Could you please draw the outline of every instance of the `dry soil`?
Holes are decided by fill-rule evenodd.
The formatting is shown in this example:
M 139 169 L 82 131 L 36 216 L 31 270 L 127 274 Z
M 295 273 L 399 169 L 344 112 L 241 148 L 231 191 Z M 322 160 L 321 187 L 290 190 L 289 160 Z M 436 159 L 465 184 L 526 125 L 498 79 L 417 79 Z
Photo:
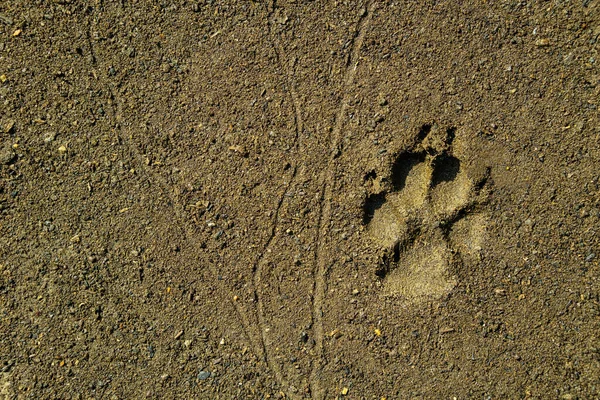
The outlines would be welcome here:
M 542 1 L 493 0 L 361 1 L 3 0 L 0 9 L 0 399 L 134 399 L 138 398 L 267 399 L 406 399 L 600 398 L 600 124 L 598 110 L 600 94 L 600 1 Z

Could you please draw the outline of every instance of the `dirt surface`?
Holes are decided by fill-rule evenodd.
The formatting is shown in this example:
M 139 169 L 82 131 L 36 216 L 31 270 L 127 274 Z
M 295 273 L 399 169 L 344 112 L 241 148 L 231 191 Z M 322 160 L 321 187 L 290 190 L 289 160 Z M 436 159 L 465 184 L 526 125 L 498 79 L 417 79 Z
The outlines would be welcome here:
M 591 399 L 600 397 L 600 138 L 599 1 L 276 1 L 28 1 L 6 0 L 0 4 L 0 399 L 121 399 L 148 398 L 264 399 L 529 398 Z

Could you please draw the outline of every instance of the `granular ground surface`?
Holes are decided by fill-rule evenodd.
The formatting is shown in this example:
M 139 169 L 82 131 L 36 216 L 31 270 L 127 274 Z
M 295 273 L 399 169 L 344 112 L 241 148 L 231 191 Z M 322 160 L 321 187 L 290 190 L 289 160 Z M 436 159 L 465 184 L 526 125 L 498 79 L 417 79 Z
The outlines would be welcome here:
M 599 1 L 430 0 L 422 1 L 52 0 L 6 0 L 0 3 L 0 399 L 280 399 L 549 399 L 591 399 L 600 397 L 600 136 Z

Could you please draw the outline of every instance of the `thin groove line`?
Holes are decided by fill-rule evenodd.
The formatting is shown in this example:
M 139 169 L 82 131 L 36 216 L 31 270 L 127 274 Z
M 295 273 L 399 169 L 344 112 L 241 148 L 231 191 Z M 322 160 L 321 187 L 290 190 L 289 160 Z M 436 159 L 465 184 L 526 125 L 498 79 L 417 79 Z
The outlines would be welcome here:
M 163 177 L 146 167 L 144 162 L 142 153 L 139 150 L 136 145 L 125 139 L 124 141 L 133 153 L 137 160 L 138 165 L 141 165 L 149 180 L 157 182 L 161 192 L 170 200 L 172 208 L 175 212 L 176 219 L 175 222 L 182 232 L 186 241 L 198 247 L 200 247 L 194 231 L 185 224 L 185 211 L 180 203 L 174 196 L 169 193 L 169 185 Z M 255 353 L 259 358 L 263 358 L 259 347 L 253 337 L 257 333 L 251 334 L 251 325 L 246 314 L 237 303 L 233 300 L 234 296 L 232 291 L 218 278 L 219 272 L 213 263 L 209 263 L 209 267 L 216 280 L 217 284 L 220 288 L 227 296 L 227 301 L 232 305 L 238 316 L 245 334 Z
M 286 194 L 292 186 L 297 175 L 297 167 L 294 167 L 289 181 L 279 199 L 277 205 L 271 225 L 271 231 L 269 236 L 262 251 L 253 265 L 253 281 L 254 291 L 257 301 L 257 318 L 260 332 L 259 335 L 264 356 L 264 360 L 268 366 L 274 373 L 277 381 L 281 385 L 283 390 L 287 390 L 288 384 L 281 370 L 269 355 L 269 351 L 267 347 L 268 338 L 267 337 L 263 298 L 260 288 L 264 269 L 264 261 L 265 257 L 273 243 L 276 235 L 280 211 L 285 199 Z M 292 148 L 297 151 L 300 147 L 303 128 L 302 114 L 299 100 L 293 84 L 292 74 L 287 67 L 283 56 L 284 50 L 273 31 L 271 21 L 275 8 L 275 1 L 272 2 L 271 10 L 267 10 L 267 24 L 269 36 L 275 52 L 278 63 L 284 71 L 289 93 L 293 103 L 295 114 L 294 118 L 295 132 Z M 289 397 L 296 398 L 294 394 L 288 394 Z
M 183 222 L 186 220 L 185 213 L 180 203 L 175 197 L 170 194 L 168 189 L 169 185 L 161 176 L 150 169 L 146 167 L 141 153 L 135 144 L 125 140 L 125 142 L 132 151 L 137 160 L 137 162 L 142 168 L 150 180 L 157 182 L 161 191 L 170 201 L 176 216 L 176 223 L 184 235 L 184 239 L 199 248 L 199 244 L 194 232 Z M 254 351 L 259 358 L 263 358 L 259 347 L 252 336 L 257 334 L 251 334 L 251 325 L 246 314 L 237 303 L 233 300 L 234 296 L 232 291 L 218 278 L 219 273 L 213 262 L 209 264 L 210 269 L 222 291 L 226 293 L 228 302 L 232 305 L 238 316 L 245 334 Z
M 304 128 L 300 102 L 294 83 L 293 73 L 290 71 L 288 63 L 284 59 L 284 49 L 279 39 L 273 30 L 272 25 L 272 16 L 275 9 L 276 1 L 273 0 L 271 8 L 267 15 L 267 20 L 268 32 L 279 64 L 284 71 L 287 82 L 288 90 L 294 107 L 295 115 L 295 127 L 296 135 L 294 141 L 294 147 L 299 148 L 302 143 L 300 139 Z
M 325 296 L 327 264 L 326 249 L 326 239 L 329 232 L 329 224 L 331 217 L 332 186 L 336 162 L 336 150 L 338 146 L 350 95 L 349 89 L 353 84 L 364 38 L 376 6 L 376 2 L 367 6 L 366 15 L 360 16 L 357 32 L 353 39 L 352 53 L 345 74 L 343 90 L 344 91 L 339 110 L 336 116 L 335 125 L 329 137 L 328 144 L 333 153 L 328 160 L 328 164 L 322 175 L 322 187 L 320 191 L 319 204 L 318 243 L 315 255 L 316 270 L 314 274 L 313 315 L 316 354 L 310 376 L 311 394 L 314 400 L 324 399 L 328 393 L 321 387 L 321 374 L 323 367 L 323 344 L 324 340 L 323 315 L 323 308 Z
M 273 362 L 269 356 L 269 352 L 267 348 L 266 326 L 264 316 L 264 307 L 262 299 L 262 294 L 259 289 L 262 279 L 262 275 L 264 267 L 264 258 L 270 247 L 276 235 L 277 222 L 279 218 L 279 214 L 285 198 L 285 194 L 287 193 L 292 181 L 296 175 L 296 168 L 294 168 L 289 182 L 286 186 L 278 202 L 272 223 L 270 235 L 265 245 L 263 250 L 256 261 L 253 267 L 253 282 L 255 293 L 257 300 L 257 317 L 259 325 L 261 344 L 264 353 L 264 360 L 275 375 L 278 382 L 285 388 L 282 389 L 287 389 L 287 382 L 278 366 Z
M 193 239 L 194 233 L 186 226 L 184 217 L 185 211 L 179 201 L 171 195 L 167 189 L 169 186 L 161 176 L 150 169 L 146 167 L 141 152 L 134 143 L 124 138 L 124 142 L 132 152 L 148 178 L 157 182 L 162 193 L 170 200 L 176 216 L 176 222 L 183 234 L 186 241 L 191 242 L 197 245 L 197 239 Z M 233 295 L 230 289 L 225 286 L 219 279 L 216 279 L 217 284 L 220 288 L 228 297 L 228 301 L 235 311 L 242 326 L 245 336 L 252 347 L 257 357 L 262 358 L 260 347 L 256 344 L 250 329 L 251 326 L 245 313 L 238 304 L 233 301 Z M 101 84 L 107 88 L 111 95 L 113 103 L 110 108 L 113 114 L 113 118 L 118 124 L 118 130 L 123 132 L 122 125 L 118 122 L 121 118 L 121 112 L 119 109 L 121 103 L 110 85 L 106 81 L 101 75 Z M 89 40 L 90 51 L 93 55 L 94 65 L 98 62 L 97 54 L 93 49 L 93 42 Z M 212 274 L 218 277 L 218 272 L 213 264 L 209 263 Z M 88 24 L 88 39 L 92 25 L 91 16 Z

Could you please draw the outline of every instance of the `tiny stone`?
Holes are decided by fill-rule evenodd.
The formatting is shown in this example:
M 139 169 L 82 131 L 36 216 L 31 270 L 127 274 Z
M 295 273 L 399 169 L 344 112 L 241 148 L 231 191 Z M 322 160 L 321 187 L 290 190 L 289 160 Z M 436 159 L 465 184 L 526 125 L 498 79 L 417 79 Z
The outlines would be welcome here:
M 204 380 L 208 379 L 211 375 L 211 373 L 207 371 L 200 371 L 198 374 L 197 378 L 200 380 Z
M 10 133 L 12 130 L 15 124 L 15 121 L 13 120 L 7 120 L 3 125 L 3 129 L 4 133 Z
M 44 136 L 44 141 L 45 143 L 49 143 L 53 141 L 55 138 L 55 134 L 53 133 L 49 133 Z
M 304 332 L 301 332 L 300 338 L 301 342 L 306 343 L 307 343 L 307 342 L 309 338 L 308 334 L 307 333 L 303 331 Z
M 535 45 L 539 47 L 545 47 L 550 45 L 550 43 L 548 39 L 546 38 L 542 38 L 535 41 Z
M 63 154 L 67 152 L 67 150 L 66 146 L 62 145 L 58 148 L 59 153 Z
M 6 145 L 1 148 L 0 149 L 0 165 L 5 164 L 9 164 L 14 159 L 15 155 L 15 154 L 12 147 L 7 143 Z
M 0 13 L 0 22 L 1 22 L 7 25 L 12 25 L 13 23 L 13 19 L 7 15 L 3 13 Z
M 591 262 L 596 256 L 596 254 L 594 253 L 590 253 L 590 254 L 586 256 L 585 261 L 587 262 Z
M 569 393 L 565 393 L 567 394 L 563 394 L 560 398 L 562 400 L 576 400 L 577 398 L 578 397 L 574 395 Z

